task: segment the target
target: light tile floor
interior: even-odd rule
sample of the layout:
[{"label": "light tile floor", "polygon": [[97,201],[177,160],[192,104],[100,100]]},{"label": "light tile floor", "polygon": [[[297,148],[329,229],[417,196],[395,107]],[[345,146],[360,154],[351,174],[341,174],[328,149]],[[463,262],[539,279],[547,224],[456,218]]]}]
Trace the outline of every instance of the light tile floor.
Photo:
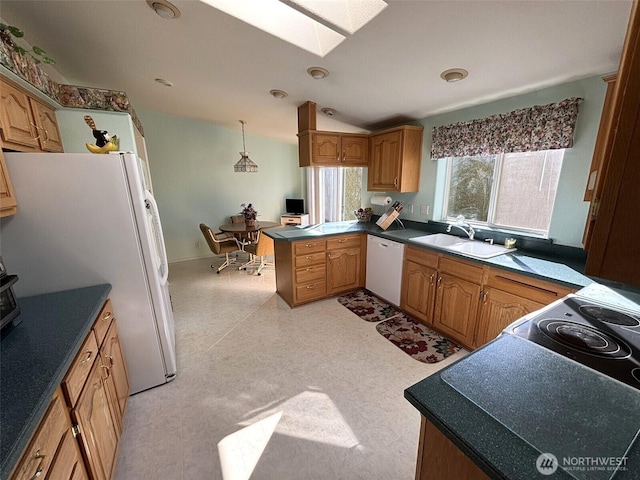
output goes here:
[{"label": "light tile floor", "polygon": [[[276,294],[274,268],[265,268],[260,277],[230,267],[217,274],[209,268],[210,258],[170,264],[170,288],[175,315],[178,374],[173,382],[130,397],[115,475],[116,480],[161,479],[270,480],[329,479],[409,480],[414,477],[420,418],[418,413],[403,397],[404,389],[464,355],[464,351],[436,364],[424,364],[412,359],[376,332],[375,323],[363,321],[331,298],[291,310]],[[221,463],[220,452],[224,452],[225,460]]]}]

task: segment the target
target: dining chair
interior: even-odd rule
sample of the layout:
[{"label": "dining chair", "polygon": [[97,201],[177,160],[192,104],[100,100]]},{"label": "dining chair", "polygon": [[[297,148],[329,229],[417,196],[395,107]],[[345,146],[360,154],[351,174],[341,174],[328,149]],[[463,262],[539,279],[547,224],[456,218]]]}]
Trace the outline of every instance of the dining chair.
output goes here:
[{"label": "dining chair", "polygon": [[[234,258],[230,259],[229,254],[238,251],[242,251],[242,246],[234,236],[226,233],[213,233],[210,227],[203,223],[200,223],[200,229],[204,236],[211,251],[216,255],[225,255],[225,261],[216,269],[218,274],[225,268],[237,260]],[[212,269],[216,268],[214,264],[210,264]]]},{"label": "dining chair", "polygon": [[239,267],[239,270],[245,270],[249,267],[257,267],[256,275],[261,275],[261,272],[264,267],[269,265],[273,265],[273,263],[267,261],[267,255],[274,255],[274,243],[273,239],[265,235],[263,231],[258,231],[256,241],[249,243],[243,245],[243,251],[250,253],[250,260]]}]

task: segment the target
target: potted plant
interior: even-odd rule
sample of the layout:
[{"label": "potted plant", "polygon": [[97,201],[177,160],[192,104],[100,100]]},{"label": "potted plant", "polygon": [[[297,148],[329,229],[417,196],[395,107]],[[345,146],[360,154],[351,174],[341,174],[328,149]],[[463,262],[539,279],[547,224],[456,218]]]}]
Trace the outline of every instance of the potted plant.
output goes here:
[{"label": "potted plant", "polygon": [[256,222],[257,212],[251,203],[247,204],[240,204],[243,208],[240,213],[244,216],[246,226],[255,226]]}]

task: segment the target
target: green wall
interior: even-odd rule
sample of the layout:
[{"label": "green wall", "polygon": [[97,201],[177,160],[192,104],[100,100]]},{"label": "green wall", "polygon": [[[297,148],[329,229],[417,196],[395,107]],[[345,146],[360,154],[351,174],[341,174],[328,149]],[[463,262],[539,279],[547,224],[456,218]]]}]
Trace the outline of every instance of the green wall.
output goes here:
[{"label": "green wall", "polygon": [[[416,123],[425,126],[420,188],[420,192],[407,194],[389,194],[393,199],[402,201],[405,207],[400,218],[424,222],[430,219],[439,220],[441,215],[444,180],[444,163],[430,160],[431,132],[433,127],[485,117],[518,109],[557,102],[570,97],[581,97],[585,99],[580,106],[573,149],[566,149],[549,234],[555,243],[582,248],[581,241],[589,205],[583,198],[601,115],[606,88],[601,76],[597,76],[549,88],[447,113],[425,118]],[[429,212],[427,216],[420,214],[420,205],[429,205]],[[369,201],[372,193],[368,192],[362,197]],[[409,212],[408,204],[414,204],[413,214]],[[383,207],[376,207],[375,212],[380,214]],[[452,88],[456,88],[456,84],[452,84]]]},{"label": "green wall", "polygon": [[[238,152],[242,150],[242,135],[240,125],[237,130],[223,128],[207,123],[143,109],[136,107],[136,111],[144,127],[154,193],[158,202],[169,262],[173,262],[212,255],[199,229],[199,223],[207,223],[215,232],[220,224],[229,223],[229,216],[239,213],[242,203],[253,203],[258,211],[258,220],[279,221],[279,216],[284,210],[284,198],[289,197],[301,197],[303,193],[303,179],[304,169],[298,167],[297,146],[255,136],[245,133],[247,148],[253,161],[259,165],[258,173],[234,173],[233,166],[240,157]],[[200,248],[196,248],[196,242],[200,243]]]}]

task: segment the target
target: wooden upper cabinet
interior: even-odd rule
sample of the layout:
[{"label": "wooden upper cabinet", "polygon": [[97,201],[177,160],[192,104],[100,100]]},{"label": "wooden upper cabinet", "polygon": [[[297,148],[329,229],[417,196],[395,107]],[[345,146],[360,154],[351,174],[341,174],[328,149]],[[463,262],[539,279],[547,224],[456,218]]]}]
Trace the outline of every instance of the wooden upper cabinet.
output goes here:
[{"label": "wooden upper cabinet", "polygon": [[299,163],[301,167],[310,166],[368,166],[368,135],[364,134],[354,134],[334,132],[314,131],[310,131],[299,135]]},{"label": "wooden upper cabinet", "polygon": [[38,137],[30,104],[29,98],[26,93],[10,83],[0,80],[0,96],[2,104],[2,108],[0,111],[0,119],[2,131],[2,139],[5,147],[23,151],[37,151],[39,146]]},{"label": "wooden upper cabinet", "polygon": [[31,99],[31,104],[36,126],[38,130],[38,138],[41,150],[49,152],[63,152],[63,148],[61,136],[58,127],[54,108],[35,99]]},{"label": "wooden upper cabinet", "polygon": [[640,203],[640,163],[637,156],[640,151],[640,6],[634,1],[613,96],[613,104],[611,122],[604,157],[608,164],[603,186],[601,200],[594,219],[585,270],[586,275],[609,279],[640,288],[640,272],[637,247],[640,236],[640,224],[637,220],[637,207]]},{"label": "wooden upper cabinet", "polygon": [[3,143],[0,139],[0,217],[12,215],[16,213],[17,209],[17,202],[9,174],[1,148]]},{"label": "wooden upper cabinet", "polygon": [[370,154],[368,174],[368,191],[399,192],[415,192],[419,190],[423,132],[423,127],[411,126],[403,126],[370,135]]},{"label": "wooden upper cabinet", "polygon": [[20,87],[5,79],[0,77],[0,98],[1,102],[0,119],[1,136],[4,148],[27,152],[45,151],[54,152],[63,152],[61,137],[59,132],[55,115],[55,109],[42,101],[33,97]]}]

